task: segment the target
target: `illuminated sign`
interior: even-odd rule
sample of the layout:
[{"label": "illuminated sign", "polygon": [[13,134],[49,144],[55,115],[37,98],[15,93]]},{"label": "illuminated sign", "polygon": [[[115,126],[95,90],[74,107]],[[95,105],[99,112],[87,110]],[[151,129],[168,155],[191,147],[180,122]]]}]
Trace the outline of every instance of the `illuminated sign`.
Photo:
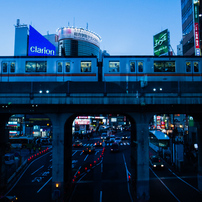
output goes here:
[{"label": "illuminated sign", "polygon": [[154,55],[157,56],[164,55],[168,55],[169,49],[169,34],[168,29],[165,30],[153,36],[154,44]]},{"label": "illuminated sign", "polygon": [[85,30],[81,28],[68,28],[70,27],[66,28],[67,27],[58,29],[58,32],[59,40],[68,39],[80,40],[89,42],[94,44],[99,47],[100,47],[101,37],[94,33],[87,30]]},{"label": "illuminated sign", "polygon": [[56,47],[45,38],[37,31],[31,26],[29,28],[29,41],[28,52],[28,56],[52,56],[56,55]]},{"label": "illuminated sign", "polygon": [[201,54],[200,48],[200,44],[199,29],[199,10],[198,1],[195,1],[194,4],[194,28],[195,44],[195,54],[196,56],[200,56]]}]

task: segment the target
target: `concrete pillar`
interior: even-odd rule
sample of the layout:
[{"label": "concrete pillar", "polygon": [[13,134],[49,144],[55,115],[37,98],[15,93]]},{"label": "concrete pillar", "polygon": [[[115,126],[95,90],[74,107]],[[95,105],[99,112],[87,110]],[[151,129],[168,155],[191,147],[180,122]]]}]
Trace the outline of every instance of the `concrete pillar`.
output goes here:
[{"label": "concrete pillar", "polygon": [[7,181],[6,176],[6,169],[3,158],[5,154],[6,149],[6,145],[8,142],[9,138],[9,134],[7,129],[6,128],[6,123],[8,122],[9,118],[12,115],[8,114],[0,114],[0,195],[4,193],[6,190]]},{"label": "concrete pillar", "polygon": [[[72,122],[67,119],[71,119],[72,114],[63,113],[59,114],[60,113],[56,114],[48,114],[49,118],[51,119],[53,130],[52,152],[52,160],[53,158],[52,165],[52,199],[54,200],[63,201],[64,195],[64,189],[66,185],[67,181],[70,181],[71,174],[71,170],[72,142],[72,137],[71,130]],[[58,187],[56,187],[56,184],[58,184]],[[65,175],[67,176],[69,177],[65,177]],[[68,165],[70,166],[65,166]]]},{"label": "concrete pillar", "polygon": [[192,117],[194,117],[194,122],[196,123],[197,129],[197,136],[198,140],[197,138],[198,146],[198,188],[202,193],[202,119],[201,114],[198,114]]},{"label": "concrete pillar", "polygon": [[149,122],[152,116],[152,114],[148,113],[133,113],[135,114],[130,114],[130,115],[134,121],[136,127],[132,127],[131,142],[131,155],[136,162],[134,162],[134,165],[136,165],[136,172],[135,177],[136,175],[136,181],[135,185],[136,189],[136,201],[149,201],[150,196],[149,193]]}]

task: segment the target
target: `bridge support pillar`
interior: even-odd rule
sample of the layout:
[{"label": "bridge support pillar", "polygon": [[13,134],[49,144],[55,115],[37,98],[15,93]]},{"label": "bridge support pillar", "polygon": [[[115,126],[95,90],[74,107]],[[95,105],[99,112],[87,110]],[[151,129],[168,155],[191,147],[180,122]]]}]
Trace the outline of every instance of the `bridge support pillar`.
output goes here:
[{"label": "bridge support pillar", "polygon": [[149,201],[150,196],[149,193],[149,137],[149,122],[152,116],[152,114],[148,113],[133,113],[135,114],[130,114],[135,123],[134,124],[134,128],[132,125],[131,138],[131,155],[136,166],[135,175],[136,180],[135,181],[136,196],[136,201]]},{"label": "bridge support pillar", "polygon": [[10,115],[11,114],[1,114],[0,119],[0,191],[0,195],[3,195],[6,190],[7,183],[6,168],[4,163],[3,158],[7,149],[10,149],[5,147],[9,146],[7,145],[9,138],[9,134],[7,129],[6,128],[6,123],[8,122]]},{"label": "bridge support pillar", "polygon": [[197,131],[198,135],[197,133],[198,141],[197,141],[198,143],[198,188],[200,191],[201,193],[202,191],[202,119],[201,114],[196,114],[198,115],[194,116],[194,120],[196,120],[197,124]]},{"label": "bridge support pillar", "polygon": [[52,200],[63,201],[64,196],[64,192],[67,186],[68,183],[70,188],[71,180],[71,169],[72,145],[72,138],[71,129],[72,123],[71,121],[67,121],[70,117],[73,114],[60,113],[62,114],[48,114],[48,115],[51,120],[53,129],[52,154],[52,160],[53,158],[52,165]]}]

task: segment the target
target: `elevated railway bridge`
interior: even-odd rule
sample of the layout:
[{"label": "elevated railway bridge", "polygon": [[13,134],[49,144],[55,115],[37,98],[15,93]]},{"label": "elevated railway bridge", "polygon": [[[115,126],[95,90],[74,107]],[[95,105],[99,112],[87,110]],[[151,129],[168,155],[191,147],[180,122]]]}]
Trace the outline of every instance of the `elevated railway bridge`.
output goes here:
[{"label": "elevated railway bridge", "polygon": [[14,114],[45,114],[51,119],[53,130],[53,140],[52,183],[53,191],[56,183],[60,183],[61,192],[67,184],[71,183],[72,155],[72,121],[79,115],[118,114],[126,115],[130,119],[131,125],[131,153],[134,163],[134,167],[132,175],[135,179],[136,183],[136,187],[137,199],[141,200],[144,196],[145,201],[149,199],[149,144],[148,136],[149,132],[148,125],[151,118],[154,114],[187,114],[193,116],[198,128],[198,189],[202,191],[202,115],[202,93],[201,82],[177,82],[148,82],[146,86],[140,82],[118,82],[114,83],[106,82],[81,82],[10,82],[0,83],[0,119],[1,165],[2,167],[2,156],[4,152],[5,145],[8,140],[8,136],[6,133],[5,124],[10,116]]}]

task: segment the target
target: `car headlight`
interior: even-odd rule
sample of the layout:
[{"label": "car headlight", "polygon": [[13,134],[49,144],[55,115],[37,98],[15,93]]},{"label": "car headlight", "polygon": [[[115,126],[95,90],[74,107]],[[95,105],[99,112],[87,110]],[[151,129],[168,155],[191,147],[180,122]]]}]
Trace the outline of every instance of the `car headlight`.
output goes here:
[{"label": "car headlight", "polygon": [[156,165],[153,165],[153,167],[156,167]]},{"label": "car headlight", "polygon": [[161,166],[162,167],[164,167],[163,163]]}]

